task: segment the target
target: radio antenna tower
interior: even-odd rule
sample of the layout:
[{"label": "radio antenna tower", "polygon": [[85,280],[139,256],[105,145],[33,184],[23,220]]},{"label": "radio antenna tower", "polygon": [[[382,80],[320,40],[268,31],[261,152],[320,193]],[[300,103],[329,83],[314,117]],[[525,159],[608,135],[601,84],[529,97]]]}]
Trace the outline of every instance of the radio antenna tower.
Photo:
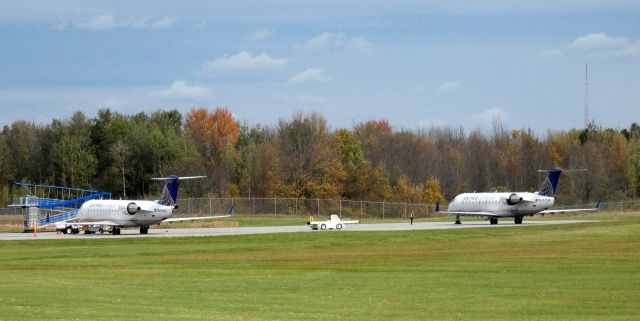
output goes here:
[{"label": "radio antenna tower", "polygon": [[585,88],[584,109],[584,128],[588,128],[590,122],[589,117],[589,92],[588,71],[588,64],[589,63],[585,64]]}]

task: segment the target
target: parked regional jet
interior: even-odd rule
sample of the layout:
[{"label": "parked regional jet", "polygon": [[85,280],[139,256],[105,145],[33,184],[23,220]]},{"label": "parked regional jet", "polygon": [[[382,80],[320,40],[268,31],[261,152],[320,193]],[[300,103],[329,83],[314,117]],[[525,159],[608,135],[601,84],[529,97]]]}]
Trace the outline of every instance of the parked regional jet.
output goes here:
[{"label": "parked regional jet", "polygon": [[592,211],[599,208],[599,201],[594,208],[572,209],[549,209],[554,205],[556,191],[560,175],[563,170],[556,168],[544,171],[548,173],[539,191],[535,192],[473,193],[465,193],[457,195],[450,204],[447,211],[439,211],[439,204],[436,204],[436,212],[447,214],[456,215],[456,220],[455,224],[460,224],[460,216],[485,216],[489,218],[491,224],[498,224],[498,217],[513,217],[515,224],[521,224],[524,216],[531,216],[535,214]]},{"label": "parked regional jet", "polygon": [[91,200],[84,203],[77,212],[77,222],[64,222],[56,225],[56,229],[65,233],[70,232],[77,233],[81,227],[87,232],[98,232],[109,231],[115,235],[119,235],[121,227],[140,227],[140,234],[147,234],[149,226],[163,222],[168,222],[196,220],[228,217],[232,215],[222,215],[198,217],[169,218],[178,207],[176,200],[180,180],[205,177],[204,176],[186,177],[180,177],[173,175],[166,178],[151,178],[155,180],[164,180],[164,185],[162,193],[159,199],[155,201],[137,200]]}]

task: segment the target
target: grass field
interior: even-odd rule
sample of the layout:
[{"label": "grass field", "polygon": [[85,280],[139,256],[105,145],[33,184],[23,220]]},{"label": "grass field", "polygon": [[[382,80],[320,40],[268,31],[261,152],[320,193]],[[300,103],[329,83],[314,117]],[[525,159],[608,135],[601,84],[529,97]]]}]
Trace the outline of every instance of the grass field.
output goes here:
[{"label": "grass field", "polygon": [[47,241],[0,241],[0,320],[37,319],[86,319],[297,320],[640,320],[640,214],[626,214],[612,218],[601,214],[603,222],[533,227],[389,232],[327,232],[195,238],[78,239]]}]

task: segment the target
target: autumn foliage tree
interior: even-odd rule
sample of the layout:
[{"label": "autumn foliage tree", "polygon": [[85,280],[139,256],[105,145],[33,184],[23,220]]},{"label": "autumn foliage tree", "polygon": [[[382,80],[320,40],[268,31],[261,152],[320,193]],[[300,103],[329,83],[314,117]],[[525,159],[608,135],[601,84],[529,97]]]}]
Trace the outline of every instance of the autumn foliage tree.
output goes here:
[{"label": "autumn foliage tree", "polygon": [[206,108],[197,108],[193,109],[187,114],[186,118],[185,131],[201,157],[200,167],[207,173],[210,188],[214,190],[219,194],[227,194],[236,155],[234,148],[239,136],[240,126],[231,113],[226,107],[218,107],[213,112],[209,112]]},{"label": "autumn foliage tree", "polygon": [[79,112],[46,125],[17,120],[0,131],[0,206],[12,200],[12,182],[21,181],[99,189],[114,192],[115,197],[145,197],[157,194],[162,187],[149,181],[150,177],[169,175],[208,175],[196,189],[184,189],[180,196],[295,197],[429,203],[444,202],[461,192],[478,191],[535,190],[544,178],[535,170],[554,167],[569,168],[587,168],[588,172],[566,173],[558,190],[558,203],[617,200],[640,196],[640,126],[635,123],[621,130],[600,127],[592,123],[588,128],[563,131],[549,131],[542,136],[527,128],[509,130],[497,122],[491,131],[438,126],[413,130],[393,128],[386,119],[369,120],[355,124],[352,128],[331,129],[323,114],[298,112],[274,125],[240,125],[227,107],[209,109],[202,107],[192,109],[185,115],[173,110],[127,115],[102,109],[92,118]]}]

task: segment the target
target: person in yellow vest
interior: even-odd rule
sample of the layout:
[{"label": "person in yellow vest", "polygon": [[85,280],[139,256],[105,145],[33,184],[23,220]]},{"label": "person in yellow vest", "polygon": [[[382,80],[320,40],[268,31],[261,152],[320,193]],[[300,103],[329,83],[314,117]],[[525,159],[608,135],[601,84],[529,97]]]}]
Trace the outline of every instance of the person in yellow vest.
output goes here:
[{"label": "person in yellow vest", "polygon": [[415,215],[413,211],[410,213],[410,222],[412,226],[413,224],[413,222],[415,218]]}]

